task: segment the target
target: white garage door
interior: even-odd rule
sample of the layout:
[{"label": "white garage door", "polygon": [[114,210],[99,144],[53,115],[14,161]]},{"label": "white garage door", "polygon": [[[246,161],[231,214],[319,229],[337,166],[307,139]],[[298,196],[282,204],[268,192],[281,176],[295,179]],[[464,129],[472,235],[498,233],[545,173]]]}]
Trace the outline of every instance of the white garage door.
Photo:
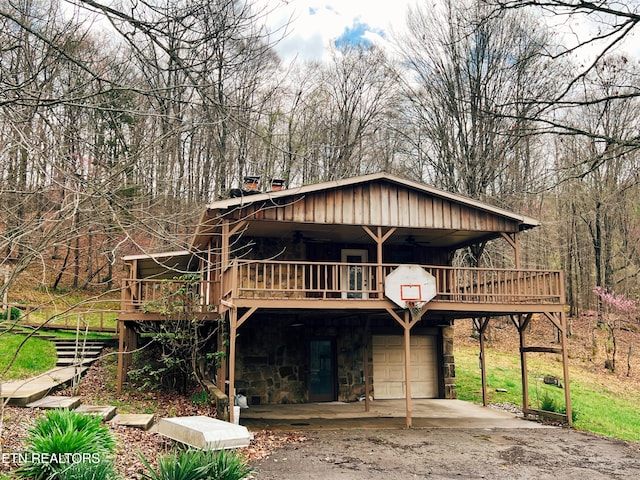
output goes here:
[{"label": "white garage door", "polygon": [[[404,338],[404,336],[372,336],[374,394],[376,399],[392,399],[405,398]],[[435,336],[413,335],[411,339],[411,394],[413,398],[434,398],[438,396],[437,354]]]}]

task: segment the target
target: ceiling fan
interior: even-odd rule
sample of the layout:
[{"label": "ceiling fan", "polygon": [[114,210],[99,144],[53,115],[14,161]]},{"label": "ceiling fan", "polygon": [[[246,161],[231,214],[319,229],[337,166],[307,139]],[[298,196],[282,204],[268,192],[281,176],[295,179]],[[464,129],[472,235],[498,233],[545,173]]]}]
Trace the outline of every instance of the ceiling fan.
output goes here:
[{"label": "ceiling fan", "polygon": [[413,235],[409,235],[405,238],[405,242],[410,245],[415,246],[423,247],[431,245],[430,244],[430,242],[426,241],[418,241]]}]

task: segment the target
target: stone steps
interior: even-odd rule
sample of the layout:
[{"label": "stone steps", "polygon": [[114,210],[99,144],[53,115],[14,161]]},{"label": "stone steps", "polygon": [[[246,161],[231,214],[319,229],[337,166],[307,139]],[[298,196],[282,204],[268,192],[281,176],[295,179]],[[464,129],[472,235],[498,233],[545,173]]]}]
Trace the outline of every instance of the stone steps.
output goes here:
[{"label": "stone steps", "polygon": [[154,415],[150,414],[117,414],[117,408],[113,406],[103,406],[87,405],[81,404],[81,398],[77,396],[54,396],[50,395],[29,403],[24,406],[28,408],[53,409],[67,409],[72,410],[89,415],[97,415],[101,416],[103,421],[112,421],[112,423],[123,426],[148,430],[154,424]]},{"label": "stone steps", "polygon": [[[104,421],[110,421],[115,424],[147,430],[154,424],[154,416],[150,414],[118,414],[115,406],[105,406],[83,405],[79,397],[49,395],[52,391],[70,384],[74,379],[83,374],[91,363],[98,359],[104,347],[114,345],[115,341],[110,339],[100,340],[99,339],[76,343],[73,339],[62,339],[47,335],[37,334],[33,337],[51,340],[56,346],[57,364],[55,368],[35,377],[28,379],[3,382],[2,385],[0,401],[8,400],[9,405],[31,408],[50,409],[65,408],[92,415],[100,415]],[[28,335],[32,330],[16,326],[14,333]]]}]

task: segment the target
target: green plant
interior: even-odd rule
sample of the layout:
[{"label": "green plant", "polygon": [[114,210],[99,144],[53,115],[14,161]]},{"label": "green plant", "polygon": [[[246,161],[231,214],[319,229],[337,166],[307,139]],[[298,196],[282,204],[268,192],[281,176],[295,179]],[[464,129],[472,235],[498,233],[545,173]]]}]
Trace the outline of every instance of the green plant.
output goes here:
[{"label": "green plant", "polygon": [[95,463],[74,463],[65,470],[59,475],[53,478],[63,480],[118,480],[121,478],[115,471],[114,465],[112,461],[104,459]]},{"label": "green plant", "polygon": [[19,318],[22,316],[22,312],[19,308],[15,307],[11,307],[9,311],[9,309],[1,309],[0,307],[0,320],[7,320],[7,315],[10,311],[10,318],[9,320],[14,322],[21,319]]},{"label": "green plant", "polygon": [[547,393],[546,392],[540,403],[540,409],[544,411],[551,412],[560,412],[560,409],[557,403],[555,398],[554,398]]},{"label": "green plant", "polygon": [[[77,476],[82,468],[103,463],[109,463],[109,456],[114,452],[116,444],[108,428],[102,425],[100,417],[62,409],[48,411],[45,416],[39,418],[28,431],[25,451],[29,453],[31,461],[22,465],[16,472],[19,478],[38,480],[53,479],[66,480],[83,479]],[[106,475],[109,467],[103,467],[107,470],[99,470]],[[114,478],[105,475],[105,479]]]},{"label": "green plant", "polygon": [[152,468],[144,456],[140,455],[141,460],[148,472],[143,474],[144,478],[152,480],[239,480],[246,477],[252,470],[243,456],[234,451],[222,450],[214,451],[184,450],[176,453],[160,456],[157,463],[157,469]]},{"label": "green plant", "polygon": [[190,399],[192,404],[196,406],[202,406],[208,404],[210,401],[209,391],[203,389],[191,395]]},{"label": "green plant", "polygon": [[185,274],[170,280],[164,280],[158,285],[159,297],[157,305],[148,304],[145,308],[153,309],[166,319],[161,322],[143,322],[139,327],[141,335],[152,340],[151,346],[144,352],[150,359],[128,374],[132,379],[180,390],[183,394],[187,393],[190,383],[195,381],[204,387],[203,380],[209,377],[214,364],[218,366],[223,354],[215,352],[217,339],[218,325],[211,322],[200,320],[198,314],[201,307],[202,299],[200,292],[200,276],[196,274]]},{"label": "green plant", "polygon": [[[579,416],[578,409],[574,406],[572,406],[572,413],[571,411],[572,422],[575,424]],[[560,408],[559,413],[566,415],[566,407],[564,406]]]}]

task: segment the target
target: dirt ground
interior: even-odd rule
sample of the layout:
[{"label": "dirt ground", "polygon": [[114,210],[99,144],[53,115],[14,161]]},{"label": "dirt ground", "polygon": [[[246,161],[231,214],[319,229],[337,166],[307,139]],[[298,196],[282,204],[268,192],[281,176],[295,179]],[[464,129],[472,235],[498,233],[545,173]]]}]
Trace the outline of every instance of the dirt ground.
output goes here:
[{"label": "dirt ground", "polygon": [[287,445],[256,464],[251,478],[259,480],[324,480],[328,479],[355,480],[387,480],[419,478],[424,479],[554,479],[572,480],[640,478],[640,445],[601,437],[564,428],[545,429],[407,429],[385,430],[329,430],[305,432],[307,442]]}]

